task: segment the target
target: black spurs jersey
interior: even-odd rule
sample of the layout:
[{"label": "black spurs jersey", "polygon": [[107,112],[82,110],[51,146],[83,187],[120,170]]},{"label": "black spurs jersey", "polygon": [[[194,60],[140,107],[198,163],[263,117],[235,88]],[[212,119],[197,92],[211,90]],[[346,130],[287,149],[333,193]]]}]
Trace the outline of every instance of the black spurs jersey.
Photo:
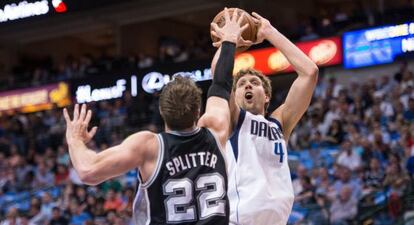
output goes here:
[{"label": "black spurs jersey", "polygon": [[189,133],[169,132],[165,132],[158,134],[159,146],[159,154],[155,171],[151,177],[145,183],[141,183],[134,201],[134,224],[141,225],[181,224],[190,225],[229,225],[229,204],[227,194],[227,177],[225,160],[220,149],[219,144],[215,137],[207,128],[198,128],[194,131]]}]

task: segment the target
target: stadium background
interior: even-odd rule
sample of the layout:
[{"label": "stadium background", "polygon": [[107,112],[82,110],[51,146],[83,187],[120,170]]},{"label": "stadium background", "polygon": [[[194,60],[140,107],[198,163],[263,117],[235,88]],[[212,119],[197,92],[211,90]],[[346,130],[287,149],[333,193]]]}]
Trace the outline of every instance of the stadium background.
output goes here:
[{"label": "stadium background", "polygon": [[[131,171],[125,175],[94,187],[83,186],[70,163],[64,139],[65,126],[60,107],[86,101],[94,113],[93,124],[99,126],[98,132],[90,147],[99,150],[118,143],[129,134],[144,129],[162,131],[162,122],[158,110],[158,90],[178,71],[193,71],[204,91],[209,84],[209,65],[214,52],[208,32],[211,19],[225,6],[240,7],[249,12],[254,10],[270,20],[272,24],[318,62],[320,67],[320,78],[311,106],[295,130],[289,143],[289,157],[296,198],[289,224],[414,224],[413,174],[414,170],[414,64],[412,59],[414,26],[410,29],[409,22],[413,21],[414,2],[407,0],[335,0],[289,1],[271,0],[241,1],[187,0],[168,1],[160,0],[89,1],[71,0],[55,1],[9,0],[0,2],[0,100],[0,224],[86,224],[130,224],[131,206],[136,186],[136,171]],[[283,100],[295,76],[274,49],[266,42],[237,57],[236,68],[250,65],[254,62],[271,77],[274,91],[270,109],[277,107]],[[351,31],[384,27],[393,28],[398,32],[371,43]],[[403,34],[404,26],[395,29],[395,25],[408,25],[409,33]],[[391,43],[406,42],[399,49]]]}]

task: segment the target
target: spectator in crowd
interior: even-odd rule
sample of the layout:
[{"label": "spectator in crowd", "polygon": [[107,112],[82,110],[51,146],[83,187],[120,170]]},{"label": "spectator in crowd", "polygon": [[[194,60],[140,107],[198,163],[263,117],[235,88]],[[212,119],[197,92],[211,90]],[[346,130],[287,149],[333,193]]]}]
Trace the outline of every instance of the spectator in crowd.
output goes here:
[{"label": "spectator in crowd", "polygon": [[353,179],[352,177],[352,173],[350,169],[346,167],[341,167],[341,165],[338,169],[339,173],[339,179],[333,184],[333,188],[338,196],[344,186],[347,186],[351,188],[351,193],[353,198],[357,200],[358,200],[362,193],[362,189],[359,180],[354,177]]},{"label": "spectator in crowd", "polygon": [[336,225],[347,225],[348,223],[349,222],[353,220],[357,213],[357,201],[356,199],[352,197],[352,188],[348,186],[343,186],[341,190],[340,191],[339,198],[335,199],[332,204],[330,208],[330,218],[331,224]]},{"label": "spectator in crowd", "polygon": [[17,208],[10,208],[8,212],[7,211],[6,219],[0,222],[0,225],[16,225],[21,223],[20,218],[18,216],[18,212]]},{"label": "spectator in crowd", "polygon": [[57,203],[53,201],[53,199],[50,193],[46,192],[44,192],[42,197],[41,204],[41,214],[50,219],[52,215],[52,209],[57,206]]},{"label": "spectator in crowd", "polygon": [[38,167],[35,174],[35,181],[37,186],[40,187],[46,187],[54,184],[54,177],[53,173],[51,173],[49,168],[47,168],[47,166],[45,162],[42,162],[38,164]]},{"label": "spectator in crowd", "polygon": [[36,199],[34,202],[32,198],[32,201],[29,213],[30,218],[29,224],[37,225],[41,225],[46,224],[49,220],[48,216],[46,214],[42,213],[41,208],[42,207],[41,204],[40,200]]},{"label": "spectator in crowd", "polygon": [[69,210],[70,208],[70,224],[73,225],[82,225],[88,221],[91,221],[92,219],[91,215],[85,211],[85,206],[83,206],[79,204],[78,200],[74,199],[72,199],[70,203]]},{"label": "spectator in crowd", "polygon": [[49,225],[69,225],[69,221],[61,214],[61,209],[58,207],[53,207],[52,212],[52,216],[48,224]]},{"label": "spectator in crowd", "polygon": [[113,189],[109,189],[106,196],[106,200],[104,204],[104,209],[107,211],[113,210],[117,211],[120,210],[123,204],[122,200],[121,200],[117,194]]},{"label": "spectator in crowd", "polygon": [[380,190],[382,188],[382,184],[385,176],[383,168],[381,166],[380,161],[376,158],[371,158],[370,162],[369,163],[369,168],[366,169],[364,175],[364,188],[369,192]]},{"label": "spectator in crowd", "polygon": [[296,196],[304,190],[304,188],[302,185],[302,180],[306,175],[307,177],[307,170],[305,166],[301,164],[296,168],[296,176],[297,176],[292,182],[293,188],[295,195]]},{"label": "spectator in crowd", "polygon": [[409,121],[412,122],[414,121],[414,98],[410,98],[408,101],[408,108],[404,113],[404,118]]},{"label": "spectator in crowd", "polygon": [[352,143],[349,141],[347,140],[342,143],[341,148],[342,148],[338,158],[337,160],[337,164],[341,166],[346,167],[352,171],[355,171],[361,168],[361,159],[359,155],[352,149]]}]

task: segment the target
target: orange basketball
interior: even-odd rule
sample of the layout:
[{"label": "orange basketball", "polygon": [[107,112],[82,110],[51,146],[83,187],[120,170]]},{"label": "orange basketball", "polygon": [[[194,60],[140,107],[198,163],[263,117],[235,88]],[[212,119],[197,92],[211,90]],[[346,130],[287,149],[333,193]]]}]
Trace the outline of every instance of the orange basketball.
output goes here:
[{"label": "orange basketball", "polygon": [[[248,28],[242,33],[242,36],[244,40],[249,40],[253,42],[255,42],[257,37],[257,31],[258,29],[257,24],[255,24],[250,14],[241,9],[238,9],[238,13],[239,17],[242,13],[245,13],[241,26],[244,26],[245,24],[249,24]],[[224,12],[224,10],[220,12],[214,17],[213,22],[217,24],[219,27],[223,27],[225,23]],[[230,8],[228,9],[230,17],[231,19],[233,14],[233,13],[236,8]],[[212,38],[213,43],[218,41],[219,40],[215,36],[211,35],[211,40]],[[239,52],[248,49],[248,47],[240,47],[237,49]]]}]

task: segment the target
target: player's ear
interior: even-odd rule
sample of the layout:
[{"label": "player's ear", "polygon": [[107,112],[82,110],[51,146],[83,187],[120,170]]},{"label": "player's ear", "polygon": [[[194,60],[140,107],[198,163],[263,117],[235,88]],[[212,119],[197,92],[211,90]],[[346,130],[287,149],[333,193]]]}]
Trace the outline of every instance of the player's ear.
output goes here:
[{"label": "player's ear", "polygon": [[270,97],[267,95],[265,95],[265,103],[267,103],[267,105],[270,101]]}]

